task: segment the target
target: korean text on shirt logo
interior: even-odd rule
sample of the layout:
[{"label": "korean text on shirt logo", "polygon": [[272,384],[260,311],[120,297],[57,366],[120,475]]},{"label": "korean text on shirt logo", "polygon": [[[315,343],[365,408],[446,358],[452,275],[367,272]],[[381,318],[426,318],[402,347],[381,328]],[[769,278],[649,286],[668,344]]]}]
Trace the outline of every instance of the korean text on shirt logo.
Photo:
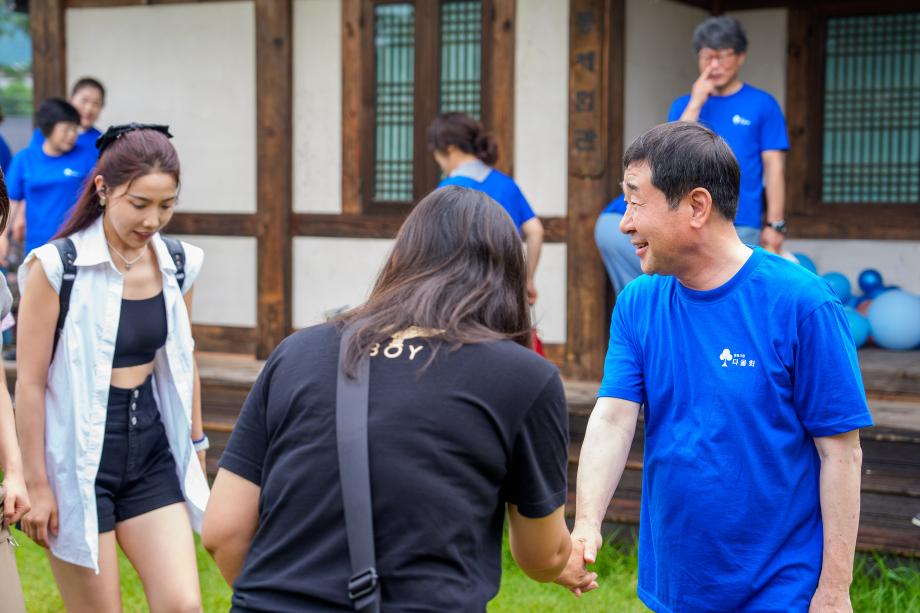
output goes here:
[{"label": "korean text on shirt logo", "polygon": [[724,348],[719,356],[719,359],[722,363],[722,367],[726,368],[730,365],[744,367],[755,367],[756,363],[756,360],[747,358],[746,354],[742,353],[734,353],[728,348]]}]

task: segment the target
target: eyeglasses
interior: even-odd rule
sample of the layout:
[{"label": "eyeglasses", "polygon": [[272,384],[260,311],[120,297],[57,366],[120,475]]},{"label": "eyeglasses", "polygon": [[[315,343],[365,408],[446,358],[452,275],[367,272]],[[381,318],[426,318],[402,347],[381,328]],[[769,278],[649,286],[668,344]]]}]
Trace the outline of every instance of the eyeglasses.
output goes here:
[{"label": "eyeglasses", "polygon": [[708,65],[715,59],[720,65],[724,65],[737,56],[735,51],[731,49],[719,52],[699,52],[698,57],[700,63]]},{"label": "eyeglasses", "polygon": [[149,124],[132,123],[114,126],[110,126],[105,133],[98,137],[95,144],[100,155],[107,147],[127,133],[137,130],[153,130],[162,133],[168,138],[172,138],[172,134],[169,131],[169,126],[158,124]]}]

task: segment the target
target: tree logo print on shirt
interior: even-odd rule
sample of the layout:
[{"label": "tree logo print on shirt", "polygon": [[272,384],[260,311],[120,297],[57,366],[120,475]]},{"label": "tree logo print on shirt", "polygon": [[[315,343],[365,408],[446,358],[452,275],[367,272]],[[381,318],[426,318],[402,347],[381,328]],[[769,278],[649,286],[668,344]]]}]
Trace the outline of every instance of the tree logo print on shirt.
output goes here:
[{"label": "tree logo print on shirt", "polygon": [[724,348],[720,354],[719,359],[722,363],[722,368],[727,368],[729,365],[754,368],[756,364],[756,360],[748,357],[745,353],[734,353],[728,348]]},{"label": "tree logo print on shirt", "polygon": [[722,367],[727,368],[728,361],[732,360],[732,353],[728,348],[724,348],[719,358],[722,362]]},{"label": "tree logo print on shirt", "polygon": [[752,121],[743,117],[736,113],[732,118],[732,124],[737,125],[750,126]]}]

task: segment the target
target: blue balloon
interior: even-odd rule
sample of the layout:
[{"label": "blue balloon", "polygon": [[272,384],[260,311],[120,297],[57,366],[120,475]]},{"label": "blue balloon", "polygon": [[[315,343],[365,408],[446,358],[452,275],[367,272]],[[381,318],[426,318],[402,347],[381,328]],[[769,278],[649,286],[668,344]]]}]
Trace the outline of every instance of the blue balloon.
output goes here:
[{"label": "blue balloon", "polygon": [[885,292],[892,290],[900,289],[900,286],[893,285],[891,286],[881,286],[874,288],[871,292],[867,293],[867,296],[873,299]]},{"label": "blue balloon", "polygon": [[813,273],[817,275],[817,269],[815,264],[811,258],[803,253],[797,252],[793,254],[801,265]]},{"label": "blue balloon", "polygon": [[920,345],[920,296],[915,295],[898,289],[893,289],[884,292],[874,299],[868,310],[868,317],[874,340],[880,346],[888,349],[899,350],[907,350],[912,349]]},{"label": "blue balloon", "polygon": [[851,285],[849,280],[846,276],[839,272],[829,272],[821,275],[835,293],[843,304],[847,304],[848,301],[851,294]]},{"label": "blue balloon", "polygon": [[883,287],[884,283],[880,272],[875,269],[869,268],[861,272],[858,278],[858,284],[864,293],[868,295],[875,289]]},{"label": "blue balloon", "polygon": [[855,343],[856,347],[861,347],[866,343],[871,331],[871,327],[868,319],[852,308],[846,306],[845,310],[848,321],[851,334]]}]

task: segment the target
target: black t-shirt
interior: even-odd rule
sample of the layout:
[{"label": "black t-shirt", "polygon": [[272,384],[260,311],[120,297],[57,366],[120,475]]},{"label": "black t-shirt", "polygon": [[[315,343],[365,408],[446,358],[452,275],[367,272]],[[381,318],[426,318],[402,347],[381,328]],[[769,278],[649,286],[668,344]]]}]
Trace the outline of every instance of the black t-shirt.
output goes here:
[{"label": "black t-shirt", "polygon": [[[568,430],[564,390],[556,368],[529,350],[509,341],[465,345],[453,351],[443,345],[429,365],[434,340],[407,339],[399,356],[386,357],[382,346],[371,359],[368,433],[377,569],[381,577],[383,610],[396,611],[482,611],[499,588],[501,568],[500,556],[505,502],[516,504],[522,514],[536,518],[546,516],[565,503]],[[219,465],[260,486],[259,526],[234,589],[233,610],[294,611],[353,610],[345,591],[350,569],[339,480],[335,428],[335,406],[339,333],[329,324],[305,329],[286,339],[273,353],[247,399]]]}]

